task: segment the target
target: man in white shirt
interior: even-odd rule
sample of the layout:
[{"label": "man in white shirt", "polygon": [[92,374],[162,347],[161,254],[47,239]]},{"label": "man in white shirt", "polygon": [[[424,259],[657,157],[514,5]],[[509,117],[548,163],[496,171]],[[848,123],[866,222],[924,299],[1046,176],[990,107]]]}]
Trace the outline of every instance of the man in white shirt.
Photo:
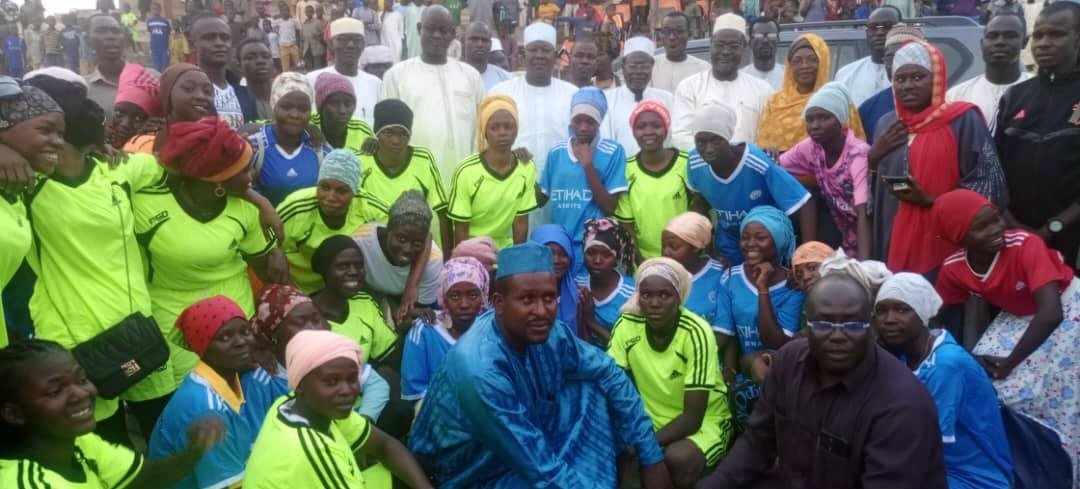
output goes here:
[{"label": "man in white shirt", "polygon": [[426,7],[421,19],[421,56],[398,63],[385,72],[381,94],[384,99],[394,98],[402,100],[418,115],[414,121],[410,144],[429,148],[437,159],[444,185],[448,185],[458,163],[474,152],[477,109],[484,96],[484,85],[478,71],[467,64],[447,57],[447,52],[456,32],[451,13],[440,4]]},{"label": "man in white shirt", "polygon": [[629,123],[629,118],[636,105],[643,100],[654,100],[663,103],[670,111],[674,104],[674,96],[670,91],[649,87],[653,71],[655,46],[649,38],[640,36],[628,39],[625,44],[623,56],[623,78],[625,83],[621,86],[610,88],[604,91],[608,106],[608,110],[600,128],[601,137],[615,140],[623,146],[627,157],[637,154],[640,149]]},{"label": "man in white shirt", "polygon": [[972,103],[979,107],[990,129],[993,134],[998,105],[1002,96],[1011,86],[1031,78],[1032,75],[1022,70],[1019,59],[1020,53],[1027,41],[1025,21],[1015,14],[994,15],[986,26],[981,44],[983,57],[985,64],[985,73],[955,86],[947,92],[946,101],[964,101]]},{"label": "man in white shirt", "polygon": [[745,20],[740,16],[730,13],[719,16],[714,22],[710,54],[712,62],[711,69],[692,76],[680,83],[675,93],[675,107],[673,111],[673,143],[680,150],[688,151],[694,148],[693,118],[696,111],[705,106],[722,103],[734,108],[737,114],[737,122],[732,142],[756,142],[756,133],[760,115],[768,98],[773,92],[772,87],[762,79],[738,72],[748,41]]},{"label": "man in white shirt", "polygon": [[373,124],[374,105],[380,100],[381,80],[361,70],[359,61],[365,45],[364,36],[364,24],[359,20],[348,17],[343,17],[333,21],[330,25],[330,48],[334,54],[334,65],[329,67],[309,72],[306,76],[313,87],[319,75],[325,72],[337,73],[349,79],[353,86],[356,96],[356,107],[353,115],[369,124]]},{"label": "man in white shirt", "polygon": [[874,9],[866,23],[866,36],[870,49],[871,55],[848,64],[840,68],[835,77],[835,81],[841,82],[846,86],[855,106],[859,105],[891,84],[883,61],[885,49],[885,41],[891,28],[902,20],[898,9],[889,5]]},{"label": "man in white shirt", "polygon": [[779,34],[779,24],[773,19],[759,18],[751,24],[750,30],[751,34],[750,45],[752,57],[752,62],[742,69],[741,72],[763,79],[771,85],[774,90],[779,90],[782,86],[784,78],[784,67],[776,62],[776,51]]},{"label": "man in white shirt", "polygon": [[277,32],[282,66],[282,71],[292,71],[296,69],[301,60],[301,51],[298,44],[300,37],[301,26],[299,21],[292,17],[289,8],[285,2],[281,2],[279,9],[281,17],[275,22],[274,27]]},{"label": "man in white shirt", "polygon": [[419,26],[422,9],[414,0],[399,0],[400,4],[398,8],[403,17],[405,43],[404,56],[403,60],[418,56],[420,52]]},{"label": "man in white shirt", "polygon": [[511,74],[499,67],[489,63],[488,59],[495,40],[488,25],[482,22],[473,21],[468,27],[465,33],[463,52],[463,60],[477,70],[481,75],[486,89],[490,90],[500,82],[512,78]]},{"label": "man in white shirt", "polygon": [[708,62],[685,53],[689,37],[689,19],[682,12],[670,12],[663,20],[660,32],[660,41],[665,50],[664,55],[655,59],[651,79],[650,86],[671,92],[675,91],[680,82],[695,74],[709,70],[710,66]]}]

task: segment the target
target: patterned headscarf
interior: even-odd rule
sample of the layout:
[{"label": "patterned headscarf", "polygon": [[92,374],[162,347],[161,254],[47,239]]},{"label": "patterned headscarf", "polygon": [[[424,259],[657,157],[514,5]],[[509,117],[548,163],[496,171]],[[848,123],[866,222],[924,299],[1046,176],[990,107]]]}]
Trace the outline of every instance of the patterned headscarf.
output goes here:
[{"label": "patterned headscarf", "polygon": [[387,226],[395,228],[404,225],[412,225],[426,229],[430,227],[432,218],[432,213],[431,209],[423,195],[419,190],[410,190],[401,194],[389,209],[389,214]]},{"label": "patterned headscarf", "polygon": [[10,128],[20,123],[48,113],[58,113],[63,114],[61,107],[50,96],[40,89],[32,86],[18,86],[18,82],[9,77],[0,77],[0,83],[7,83],[14,84],[12,91],[18,90],[18,93],[8,96],[0,97],[0,131]]},{"label": "patterned headscarf", "polygon": [[630,126],[632,129],[636,124],[636,122],[642,113],[651,112],[657,114],[662,120],[665,130],[665,134],[670,132],[671,121],[671,117],[667,108],[662,102],[655,100],[643,100],[636,105],[629,116]]},{"label": "patterned headscarf", "polygon": [[354,194],[357,192],[360,185],[361,171],[359,161],[354,153],[348,149],[335,149],[326,154],[319,168],[318,177],[318,181],[329,179],[337,180],[347,185]]},{"label": "patterned headscarf", "polygon": [[621,266],[623,271],[628,272],[633,269],[633,262],[635,255],[633,241],[627,231],[613,218],[599,218],[586,221],[584,235],[584,251],[594,246],[602,246],[607,248],[616,255],[617,264]]},{"label": "patterned headscarf", "polygon": [[[693,281],[692,275],[676,260],[665,257],[655,257],[647,260],[640,265],[635,276],[635,283],[639,286],[645,280],[651,277],[659,277],[665,280],[676,290],[679,295],[680,304],[684,304],[689,297]],[[639,293],[636,289],[633,294],[623,306],[620,311],[631,314],[641,314],[640,297]]]},{"label": "patterned headscarf", "polygon": [[187,345],[191,351],[202,357],[219,329],[231,320],[237,318],[246,319],[246,313],[231,299],[222,295],[217,295],[197,302],[187,307],[176,320],[175,326],[182,334]]},{"label": "patterned headscarf", "polygon": [[438,297],[438,304],[445,310],[445,295],[454,285],[464,282],[473,284],[480,290],[484,306],[488,307],[489,287],[490,275],[482,263],[477,259],[470,257],[452,258],[443,264],[442,275],[442,293]]},{"label": "patterned headscarf", "polygon": [[285,72],[278,75],[274,80],[271,87],[270,101],[270,106],[275,108],[282,97],[290,93],[298,91],[303,93],[308,97],[309,101],[315,101],[314,93],[311,86],[304,75],[297,72]]},{"label": "patterned headscarf", "polygon": [[252,322],[255,330],[266,337],[270,337],[291,310],[304,303],[312,303],[311,299],[296,288],[290,285],[272,284],[267,287],[260,293],[256,303],[256,312]]},{"label": "patterned headscarf", "polygon": [[754,222],[760,223],[767,229],[771,236],[775,247],[778,261],[781,266],[786,266],[790,265],[795,246],[795,236],[792,222],[786,214],[775,207],[764,205],[753,208],[742,220],[740,226],[740,234],[747,225]]}]

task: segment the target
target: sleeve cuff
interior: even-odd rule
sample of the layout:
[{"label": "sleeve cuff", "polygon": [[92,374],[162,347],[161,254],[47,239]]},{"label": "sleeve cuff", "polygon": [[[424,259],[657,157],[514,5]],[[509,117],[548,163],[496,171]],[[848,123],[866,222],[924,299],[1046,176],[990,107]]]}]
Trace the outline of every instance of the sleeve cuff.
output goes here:
[{"label": "sleeve cuff", "polygon": [[785,214],[789,215],[789,216],[793,214],[797,211],[809,201],[812,195],[807,191],[802,198],[797,203],[785,210]]},{"label": "sleeve cuff", "polygon": [[734,337],[737,333],[732,329],[727,328],[720,326],[715,325],[712,327],[713,331],[721,333],[725,335]]},{"label": "sleeve cuff", "polygon": [[943,436],[942,439],[942,443],[947,444],[951,444],[956,442],[956,437],[954,436]]},{"label": "sleeve cuff", "polygon": [[781,328],[781,329],[786,336],[790,338],[796,336],[798,332],[794,331],[791,331],[785,328]]},{"label": "sleeve cuff", "polygon": [[617,187],[609,189],[608,190],[609,194],[623,193],[627,191],[628,191],[628,186],[624,185],[624,186]]}]

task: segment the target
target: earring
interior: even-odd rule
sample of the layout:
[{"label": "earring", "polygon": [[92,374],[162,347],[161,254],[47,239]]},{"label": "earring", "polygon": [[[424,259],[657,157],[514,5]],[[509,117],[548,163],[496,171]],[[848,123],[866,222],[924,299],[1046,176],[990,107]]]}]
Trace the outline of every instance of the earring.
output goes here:
[{"label": "earring", "polygon": [[217,185],[214,190],[214,195],[219,198],[222,198],[226,196],[226,191],[224,187],[220,184],[217,184]]}]

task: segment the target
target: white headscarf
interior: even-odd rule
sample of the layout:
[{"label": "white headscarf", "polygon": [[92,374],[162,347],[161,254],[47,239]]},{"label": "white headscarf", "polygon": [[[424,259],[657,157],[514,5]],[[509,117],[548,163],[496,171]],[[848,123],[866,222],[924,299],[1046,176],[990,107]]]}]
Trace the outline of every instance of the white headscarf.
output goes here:
[{"label": "white headscarf", "polygon": [[734,110],[730,106],[723,104],[711,104],[700,108],[695,113],[691,127],[693,128],[695,134],[702,132],[708,132],[719,136],[729,141],[732,139],[737,121],[737,116]]},{"label": "white headscarf", "polygon": [[913,309],[925,326],[929,326],[929,320],[937,314],[943,304],[943,301],[932,285],[922,275],[906,272],[902,272],[894,275],[884,282],[879,290],[874,305],[888,299],[895,300],[906,304]]},{"label": "white headscarf", "polygon": [[[664,257],[655,257],[647,260],[640,265],[635,275],[635,281],[639,286],[646,279],[652,277],[660,277],[674,287],[679,295],[680,304],[684,304],[690,294],[693,277],[680,263],[672,259]],[[631,314],[641,314],[639,291],[635,290],[633,294],[620,311]]]},{"label": "white headscarf", "polygon": [[287,94],[296,91],[302,92],[307,95],[310,101],[314,101],[314,94],[311,86],[304,75],[297,72],[283,72],[273,80],[271,88],[270,101],[271,107],[275,107],[280,99]]},{"label": "white headscarf", "polygon": [[811,97],[808,101],[803,111],[804,118],[807,111],[811,108],[820,108],[834,115],[842,125],[847,125],[850,112],[849,108],[852,104],[847,88],[842,82],[833,81],[825,84],[816,92]]},{"label": "white headscarf", "polygon": [[842,249],[838,249],[834,255],[824,260],[819,267],[819,274],[823,277],[830,273],[836,273],[845,274],[853,278],[862,285],[873,297],[874,291],[892,275],[884,263],[871,260],[861,261],[848,257]]}]

